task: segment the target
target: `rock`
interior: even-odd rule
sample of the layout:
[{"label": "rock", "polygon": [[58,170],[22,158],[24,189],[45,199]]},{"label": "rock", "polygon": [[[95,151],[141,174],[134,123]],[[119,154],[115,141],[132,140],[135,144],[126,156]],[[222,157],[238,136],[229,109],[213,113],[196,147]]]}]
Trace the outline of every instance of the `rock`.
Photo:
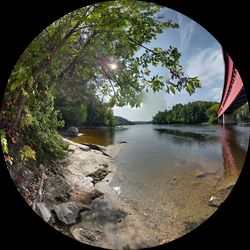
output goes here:
[{"label": "rock", "polygon": [[72,152],[74,152],[78,147],[73,145],[69,145],[67,151]]},{"label": "rock", "polygon": [[222,201],[216,197],[214,196],[212,196],[209,201],[208,204],[210,206],[215,207],[219,207],[222,203]]},{"label": "rock", "polygon": [[101,165],[105,168],[108,168],[109,167],[107,163],[103,163],[105,164],[99,164]]},{"label": "rock", "polygon": [[170,185],[175,185],[177,181],[177,177],[173,177],[170,182]]},{"label": "rock", "polygon": [[121,191],[119,186],[114,186],[113,188],[117,193],[119,196],[121,193]]},{"label": "rock", "polygon": [[53,208],[59,220],[66,224],[67,225],[75,224],[77,221],[81,207],[78,203],[74,202],[65,202],[67,203],[62,203],[58,205],[54,205]]},{"label": "rock", "polygon": [[58,202],[62,203],[67,201],[68,199],[63,195],[59,195],[55,197],[54,196],[54,200],[57,202]]},{"label": "rock", "polygon": [[90,147],[85,145],[80,145],[78,146],[81,150],[85,151],[89,151],[90,149]]},{"label": "rock", "polygon": [[75,226],[70,228],[70,232],[73,236],[76,239],[81,242],[86,243],[87,243],[101,239],[102,235],[102,234],[101,230],[96,230],[98,229],[92,231],[89,229],[85,229],[81,227]]},{"label": "rock", "polygon": [[35,209],[38,214],[45,222],[49,222],[52,218],[52,215],[50,211],[45,205],[43,202],[38,202],[36,205],[36,209]]},{"label": "rock", "polygon": [[203,178],[207,176],[209,174],[207,172],[203,172],[198,174],[197,173],[196,178]]},{"label": "rock", "polygon": [[45,166],[41,164],[40,163],[39,168],[42,172],[43,171],[45,170]]},{"label": "rock", "polygon": [[208,176],[215,175],[216,175],[216,173],[212,171],[204,171],[197,169],[199,170],[196,170],[194,174],[196,178],[200,179],[198,178],[204,178]]},{"label": "rock", "polygon": [[102,180],[108,175],[109,171],[108,171],[105,169],[98,169],[98,170],[93,173],[92,173],[89,175],[87,176],[93,178],[93,182],[94,184]]},{"label": "rock", "polygon": [[85,177],[87,176],[72,175],[70,181],[71,181],[71,185],[73,189],[73,190],[77,190],[86,192],[90,192],[94,190],[93,178],[89,176]]},{"label": "rock", "polygon": [[42,173],[42,179],[46,180],[48,178],[46,174],[44,173]]},{"label": "rock", "polygon": [[69,127],[67,131],[66,130],[67,135],[73,137],[77,137],[79,132],[77,128],[75,127]]}]

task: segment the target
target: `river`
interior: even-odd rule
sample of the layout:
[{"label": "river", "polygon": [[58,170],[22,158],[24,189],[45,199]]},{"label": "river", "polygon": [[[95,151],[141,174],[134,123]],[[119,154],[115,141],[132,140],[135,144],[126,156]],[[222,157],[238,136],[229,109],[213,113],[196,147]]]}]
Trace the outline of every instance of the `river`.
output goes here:
[{"label": "river", "polygon": [[248,146],[250,127],[241,125],[230,126],[214,125],[140,125],[124,126],[128,129],[117,130],[113,129],[86,129],[80,132],[84,134],[74,141],[81,143],[86,142],[107,145],[122,141],[126,141],[116,160],[118,169],[111,183],[112,187],[119,187],[121,192],[120,197],[136,209],[139,213],[144,214],[150,228],[159,231],[159,239],[170,238],[174,239],[177,235],[181,235],[193,229],[213,214],[217,208],[207,204],[212,196],[219,197],[223,201],[226,197],[222,191],[233,185],[236,181],[243,166]]}]

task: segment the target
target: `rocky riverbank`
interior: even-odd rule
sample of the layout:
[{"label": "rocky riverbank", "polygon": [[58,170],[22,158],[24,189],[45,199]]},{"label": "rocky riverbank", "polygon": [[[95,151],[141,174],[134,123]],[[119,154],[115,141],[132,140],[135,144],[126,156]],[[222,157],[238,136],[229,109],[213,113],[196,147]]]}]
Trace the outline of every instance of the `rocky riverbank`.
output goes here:
[{"label": "rocky riverbank", "polygon": [[91,144],[83,145],[75,143],[67,139],[63,138],[64,143],[67,144],[67,157],[50,168],[45,167],[41,165],[39,169],[41,173],[38,177],[36,197],[33,199],[32,206],[35,211],[49,224],[66,235],[84,243],[99,247],[116,249],[129,248],[141,248],[149,246],[144,239],[149,239],[150,246],[159,244],[154,238],[154,234],[144,225],[145,215],[139,213],[134,209],[119,198],[120,191],[118,187],[113,187],[109,185],[116,168],[114,160],[123,144],[121,143],[105,147]]}]

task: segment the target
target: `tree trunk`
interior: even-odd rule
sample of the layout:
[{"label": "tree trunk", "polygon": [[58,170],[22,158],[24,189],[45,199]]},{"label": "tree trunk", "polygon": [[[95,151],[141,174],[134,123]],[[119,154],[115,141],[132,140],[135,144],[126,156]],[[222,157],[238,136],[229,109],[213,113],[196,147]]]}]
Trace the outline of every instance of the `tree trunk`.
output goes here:
[{"label": "tree trunk", "polygon": [[20,119],[23,109],[25,101],[25,97],[22,93],[19,97],[17,111],[17,115],[16,120],[14,126],[15,127],[16,127]]}]

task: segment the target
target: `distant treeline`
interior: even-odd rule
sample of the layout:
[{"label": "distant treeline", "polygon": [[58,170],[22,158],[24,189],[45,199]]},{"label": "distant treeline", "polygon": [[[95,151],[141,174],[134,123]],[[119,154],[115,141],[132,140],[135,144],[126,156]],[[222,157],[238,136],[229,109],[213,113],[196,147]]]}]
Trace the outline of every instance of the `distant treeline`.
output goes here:
[{"label": "distant treeline", "polygon": [[189,124],[210,123],[208,124],[217,123],[218,121],[217,116],[217,112],[219,107],[219,103],[215,102],[197,101],[194,102],[186,104],[177,104],[173,106],[171,110],[166,110],[162,112],[160,110],[153,118],[153,124]]},{"label": "distant treeline", "polygon": [[148,124],[152,124],[152,121],[135,121],[134,124],[137,125]]},{"label": "distant treeline", "polygon": [[114,116],[114,124],[115,126],[120,125],[134,125],[135,123],[124,118],[119,116]]}]

